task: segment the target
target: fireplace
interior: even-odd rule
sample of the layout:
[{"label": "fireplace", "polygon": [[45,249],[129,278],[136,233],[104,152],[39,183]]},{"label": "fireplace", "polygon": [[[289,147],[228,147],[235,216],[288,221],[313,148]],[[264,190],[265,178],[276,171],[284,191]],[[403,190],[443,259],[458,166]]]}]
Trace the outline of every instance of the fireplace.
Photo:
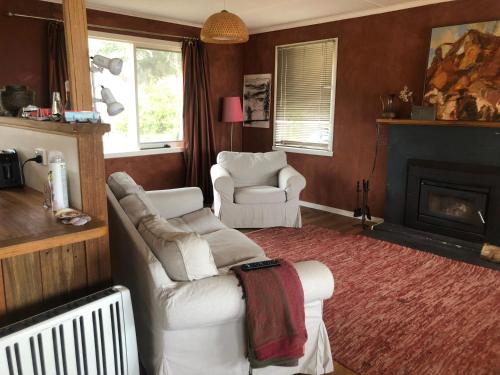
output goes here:
[{"label": "fireplace", "polygon": [[467,164],[450,163],[409,159],[408,164],[405,221],[405,225],[412,228],[448,236],[468,241],[496,243],[500,242],[500,214],[499,210],[500,178],[499,168]]},{"label": "fireplace", "polygon": [[391,126],[388,142],[388,159],[385,195],[384,222],[365,232],[368,236],[470,263],[500,270],[500,264],[480,258],[484,243],[500,246],[500,129],[491,128],[442,126],[430,126],[423,124],[420,126]]}]

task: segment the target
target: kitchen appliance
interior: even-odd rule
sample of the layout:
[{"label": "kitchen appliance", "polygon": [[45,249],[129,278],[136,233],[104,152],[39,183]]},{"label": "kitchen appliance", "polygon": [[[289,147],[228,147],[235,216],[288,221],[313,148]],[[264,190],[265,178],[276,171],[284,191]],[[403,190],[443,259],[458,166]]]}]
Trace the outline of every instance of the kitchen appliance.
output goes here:
[{"label": "kitchen appliance", "polygon": [[0,150],[0,188],[5,188],[22,186],[24,182],[23,179],[20,159],[18,154],[15,149]]}]

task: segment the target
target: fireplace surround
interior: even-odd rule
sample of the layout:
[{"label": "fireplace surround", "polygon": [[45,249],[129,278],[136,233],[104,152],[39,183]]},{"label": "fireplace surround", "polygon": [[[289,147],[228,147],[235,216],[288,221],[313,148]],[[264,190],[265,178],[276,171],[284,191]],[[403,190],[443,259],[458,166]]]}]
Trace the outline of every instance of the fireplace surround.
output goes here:
[{"label": "fireplace surround", "polygon": [[[481,259],[480,253],[484,243],[488,242],[500,246],[500,203],[498,179],[500,175],[500,129],[447,126],[407,126],[394,124],[389,127],[388,144],[388,160],[385,193],[384,223],[374,227],[374,231],[364,232],[369,236],[471,263],[500,270],[500,264]],[[483,224],[477,211],[480,211],[486,224]]]}]

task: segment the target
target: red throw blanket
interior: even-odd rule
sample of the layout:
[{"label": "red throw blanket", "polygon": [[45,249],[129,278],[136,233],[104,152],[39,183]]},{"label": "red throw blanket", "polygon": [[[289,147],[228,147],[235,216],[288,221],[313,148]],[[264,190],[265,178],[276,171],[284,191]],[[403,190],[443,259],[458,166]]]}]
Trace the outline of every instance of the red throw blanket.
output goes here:
[{"label": "red throw blanket", "polygon": [[280,259],[281,266],[248,271],[243,271],[240,266],[234,267],[233,270],[241,283],[246,301],[246,326],[248,341],[248,356],[252,368],[258,368],[268,366],[294,366],[298,364],[298,359],[304,355],[304,345],[307,339],[307,332],[305,326],[304,295],[301,282],[295,269],[290,262]]}]

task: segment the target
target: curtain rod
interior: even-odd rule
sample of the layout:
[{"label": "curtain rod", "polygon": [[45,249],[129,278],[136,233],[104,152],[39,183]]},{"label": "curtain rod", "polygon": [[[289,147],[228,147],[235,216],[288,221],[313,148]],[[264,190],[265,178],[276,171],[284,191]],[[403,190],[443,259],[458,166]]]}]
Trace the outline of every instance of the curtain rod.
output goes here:
[{"label": "curtain rod", "polygon": [[[92,24],[88,24],[88,27],[99,29],[114,31],[123,32],[130,32],[136,34],[140,34],[144,35],[161,37],[174,38],[189,40],[199,40],[195,37],[189,37],[170,34],[162,33],[151,32],[133,29],[124,28]],[[17,13],[9,12],[6,14],[10,17],[14,17],[34,19],[41,20],[51,21],[64,23],[63,19],[44,17],[36,16]]]}]

